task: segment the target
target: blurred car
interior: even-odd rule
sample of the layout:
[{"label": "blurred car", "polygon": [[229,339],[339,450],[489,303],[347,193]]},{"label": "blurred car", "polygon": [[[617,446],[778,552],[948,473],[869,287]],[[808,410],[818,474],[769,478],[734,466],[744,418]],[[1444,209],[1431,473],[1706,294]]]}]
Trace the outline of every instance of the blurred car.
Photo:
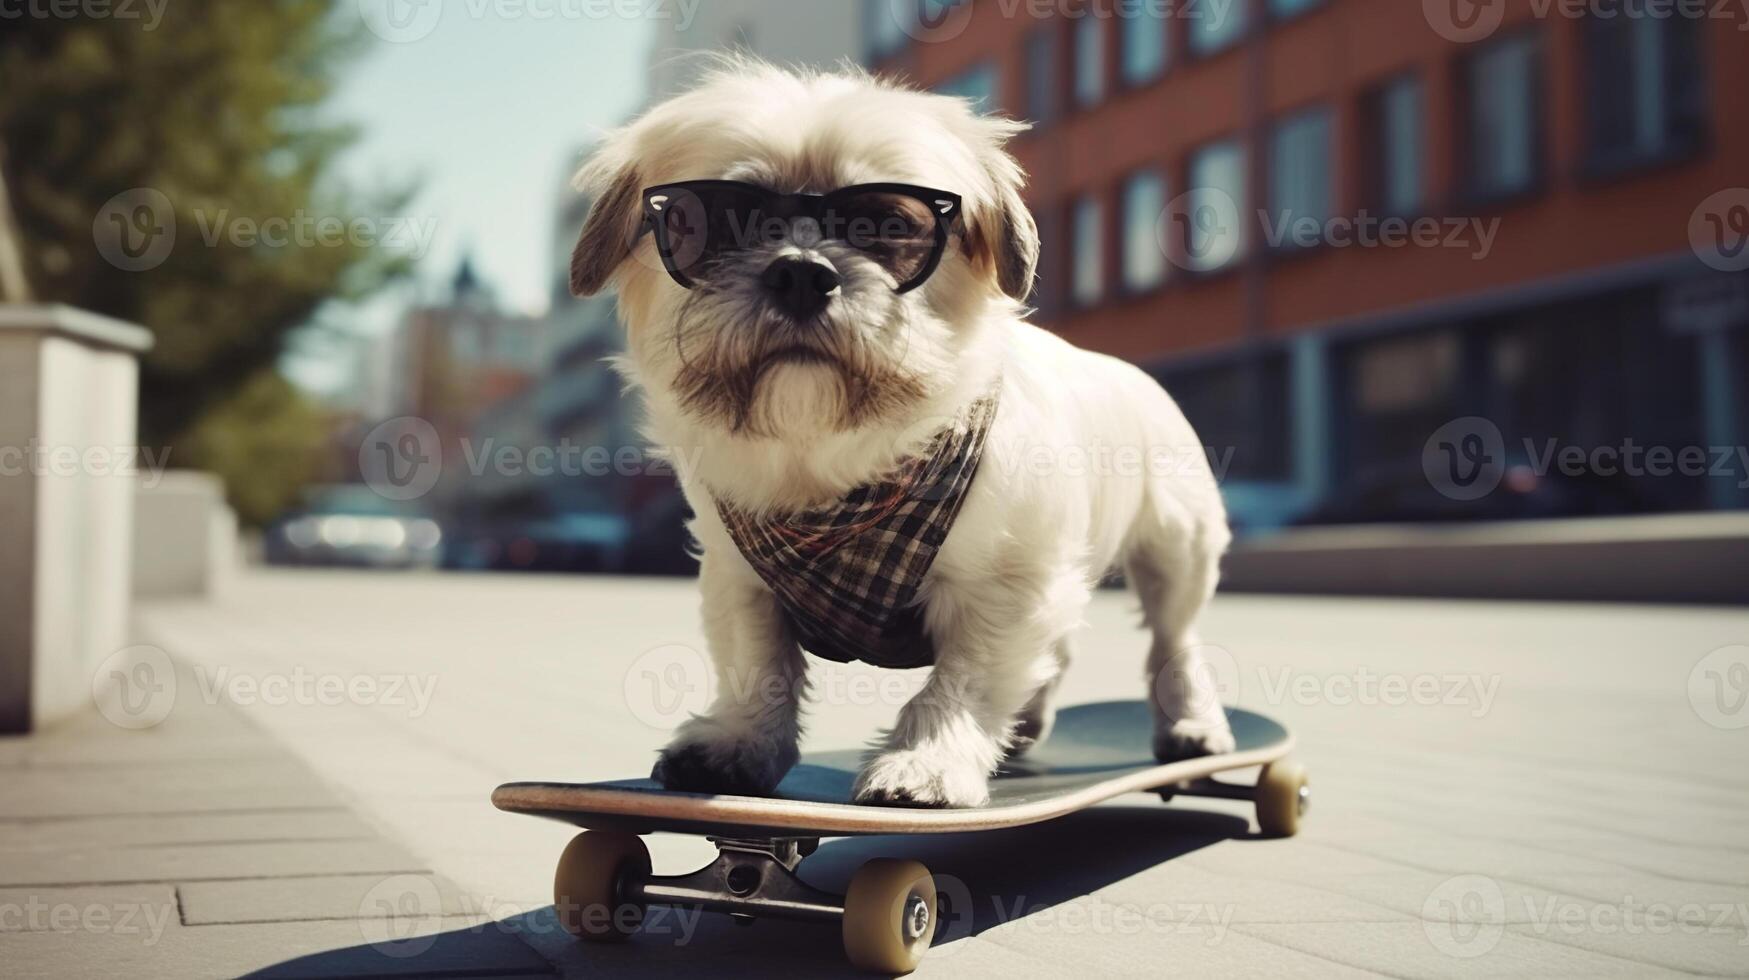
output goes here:
[{"label": "blurred car", "polygon": [[640,510],[633,518],[634,534],[624,571],[629,574],[691,577],[698,573],[699,564],[693,553],[695,545],[687,526],[691,511],[682,494],[677,490],[661,496]]},{"label": "blurred car", "polygon": [[389,500],[363,484],[319,487],[307,493],[304,505],[268,526],[263,544],[268,564],[364,567],[369,568],[434,568],[440,563],[445,535],[440,525],[413,505]]},{"label": "blurred car", "polygon": [[454,570],[560,572],[621,572],[631,531],[630,523],[617,514],[579,513],[516,514],[477,518],[460,522],[453,530],[444,553],[443,566]]},{"label": "blurred car", "polygon": [[1398,467],[1378,470],[1354,481],[1349,489],[1293,522],[1301,526],[1530,520],[1577,516],[1609,516],[1651,513],[1661,509],[1632,478],[1620,475],[1538,473],[1525,464],[1508,465],[1497,489],[1476,500],[1458,500],[1438,492],[1419,465],[1406,463]]}]

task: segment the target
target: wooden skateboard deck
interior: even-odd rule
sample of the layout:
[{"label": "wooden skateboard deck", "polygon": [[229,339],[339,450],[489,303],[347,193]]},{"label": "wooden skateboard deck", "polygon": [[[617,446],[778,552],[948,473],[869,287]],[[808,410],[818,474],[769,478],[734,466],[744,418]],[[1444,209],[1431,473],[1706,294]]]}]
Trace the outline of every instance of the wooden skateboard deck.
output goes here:
[{"label": "wooden skateboard deck", "polygon": [[1207,778],[1219,772],[1268,763],[1289,754],[1294,740],[1283,727],[1262,715],[1235,709],[1228,712],[1238,747],[1234,753],[1161,764],[1151,756],[1151,717],[1144,701],[1119,701],[1063,708],[1047,741],[1025,756],[1011,761],[991,780],[989,804],[970,809],[930,809],[856,804],[850,796],[861,752],[851,751],[809,754],[785,778],[772,798],[670,792],[647,778],[582,784],[523,782],[501,785],[492,796],[498,809],[564,821],[583,828],[640,834],[667,832],[722,836],[807,837],[975,831],[1014,827],[1065,815],[1116,796]]},{"label": "wooden skateboard deck", "polygon": [[[928,948],[938,920],[935,880],[918,862],[875,858],[858,869],[845,895],[823,893],[804,882],[795,870],[825,836],[993,831],[1058,818],[1128,792],[1253,800],[1259,825],[1266,834],[1293,835],[1309,798],[1305,770],[1287,757],[1294,741],[1284,727],[1260,714],[1234,709],[1227,712],[1237,744],[1235,752],[1162,764],[1151,757],[1151,711],[1140,700],[1075,706],[1062,710],[1048,739],[992,777],[988,804],[977,808],[933,809],[857,804],[850,799],[861,751],[808,754],[768,798],[668,791],[647,778],[582,784],[519,782],[499,786],[491,798],[498,809],[558,820],[586,829],[565,848],[555,876],[554,905],[562,925],[579,938],[599,942],[621,941],[637,929],[649,905],[689,906],[749,918],[763,915],[840,923],[847,958],[859,968],[891,974],[910,972]],[[708,836],[718,847],[718,860],[688,875],[652,875],[649,854],[639,835],[669,832]],[[1256,785],[1216,781],[1217,772],[1262,766]]]}]

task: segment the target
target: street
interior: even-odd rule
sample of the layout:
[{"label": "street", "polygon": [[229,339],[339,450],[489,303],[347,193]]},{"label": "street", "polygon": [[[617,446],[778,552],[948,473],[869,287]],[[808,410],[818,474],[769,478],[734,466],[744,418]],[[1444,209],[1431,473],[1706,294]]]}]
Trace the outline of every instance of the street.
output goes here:
[{"label": "street", "polygon": [[[1130,796],[1056,823],[980,835],[828,841],[801,871],[822,888],[840,888],[860,861],[878,855],[921,859],[956,899],[918,976],[1109,975],[1749,975],[1749,850],[1740,827],[1749,789],[1742,763],[1749,713],[1727,685],[1749,639],[1749,611],[1702,608],[1220,596],[1202,630],[1228,702],[1277,717],[1294,731],[1315,791],[1303,832],[1292,840],[1258,839],[1243,804]],[[169,655],[177,671],[150,710],[167,719],[134,732],[96,719],[0,746],[12,790],[0,791],[6,903],[176,905],[155,939],[112,933],[69,946],[61,929],[0,921],[0,953],[12,975],[68,975],[128,964],[202,975],[268,969],[278,976],[453,971],[576,975],[833,974],[843,970],[836,927],[665,913],[624,947],[579,946],[556,928],[549,906],[552,867],[572,828],[494,811],[489,791],[506,780],[584,781],[644,775],[669,729],[710,693],[693,583],[666,580],[251,571],[215,602],[146,604],[135,617],[140,656]],[[814,662],[806,749],[857,747],[889,720],[920,677]],[[1144,637],[1127,593],[1098,595],[1065,686],[1065,704],[1140,696]],[[713,853],[703,840],[660,836],[650,841],[657,873],[691,871]]]}]

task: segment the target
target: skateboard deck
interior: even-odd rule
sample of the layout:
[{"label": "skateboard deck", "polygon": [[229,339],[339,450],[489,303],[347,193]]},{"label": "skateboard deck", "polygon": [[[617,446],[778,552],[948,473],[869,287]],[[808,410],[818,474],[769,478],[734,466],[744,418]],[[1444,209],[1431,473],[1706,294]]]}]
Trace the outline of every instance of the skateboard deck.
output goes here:
[{"label": "skateboard deck", "polygon": [[[499,786],[491,799],[502,810],[562,821],[586,829],[565,848],[555,876],[554,901],[561,925],[580,939],[599,942],[622,941],[637,929],[648,905],[689,906],[747,919],[765,915],[840,923],[846,955],[853,965],[875,972],[905,973],[918,966],[938,923],[935,879],[916,861],[875,858],[856,871],[844,896],[820,892],[795,873],[822,837],[965,832],[1010,828],[1061,817],[1123,794],[1141,791],[1253,801],[1263,833],[1284,836],[1295,834],[1309,798],[1305,769],[1287,757],[1294,740],[1284,727],[1260,714],[1234,709],[1227,711],[1237,745],[1232,753],[1161,764],[1151,756],[1151,711],[1143,701],[1118,701],[1065,708],[1046,742],[1008,763],[990,781],[990,800],[983,807],[938,809],[857,804],[850,796],[862,751],[828,752],[804,756],[769,798],[668,791],[647,778],[578,784],[521,782]],[[669,832],[706,836],[717,845],[718,860],[688,875],[655,876],[641,834]],[[1216,773],[1261,766],[1256,785],[1217,780]]]},{"label": "skateboard deck", "polygon": [[807,837],[958,832],[1007,828],[1059,817],[1116,796],[1207,778],[1218,772],[1268,763],[1289,753],[1293,737],[1279,724],[1261,715],[1237,709],[1228,712],[1238,748],[1233,753],[1161,764],[1151,756],[1151,716],[1144,701],[1117,701],[1063,708],[1047,741],[1026,755],[1008,762],[990,782],[990,800],[985,806],[965,809],[934,809],[856,804],[850,793],[863,753],[854,750],[805,755],[769,798],[687,793],[666,790],[647,778],[580,784],[521,782],[499,786],[492,799],[499,809],[568,822],[582,828],[641,834],[664,832],[722,836]]}]

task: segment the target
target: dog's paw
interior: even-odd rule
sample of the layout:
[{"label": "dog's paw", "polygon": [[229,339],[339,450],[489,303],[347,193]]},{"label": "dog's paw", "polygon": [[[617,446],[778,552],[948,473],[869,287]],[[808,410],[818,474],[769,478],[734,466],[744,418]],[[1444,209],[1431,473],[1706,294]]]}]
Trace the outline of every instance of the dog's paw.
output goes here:
[{"label": "dog's paw", "polygon": [[1014,759],[1021,757],[1047,740],[1055,722],[1055,710],[1051,709],[1034,713],[1023,713],[1015,725],[1009,739],[1003,758]]},{"label": "dog's paw", "polygon": [[936,755],[922,750],[903,749],[886,752],[872,759],[859,774],[853,792],[855,802],[869,804],[929,807],[977,807],[986,804],[989,798],[986,773],[974,766],[944,762]]},{"label": "dog's paw", "polygon": [[1195,719],[1185,719],[1157,728],[1153,742],[1154,755],[1159,761],[1166,763],[1211,755],[1227,754],[1236,750],[1236,740],[1224,718],[1218,721]]},{"label": "dog's paw", "polygon": [[708,718],[695,718],[680,730],[672,742],[661,751],[650,777],[668,790],[735,795],[770,795],[797,759],[799,753],[792,739],[736,737]]}]

